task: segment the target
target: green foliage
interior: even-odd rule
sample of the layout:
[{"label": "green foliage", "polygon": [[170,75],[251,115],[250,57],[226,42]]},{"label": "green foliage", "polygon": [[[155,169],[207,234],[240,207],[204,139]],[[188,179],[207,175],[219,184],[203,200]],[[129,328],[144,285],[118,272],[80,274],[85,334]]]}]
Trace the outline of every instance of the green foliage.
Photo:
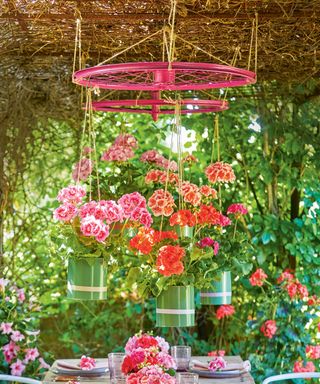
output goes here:
[{"label": "green foliage", "polygon": [[[149,330],[155,327],[154,300],[141,301],[139,297],[148,287],[142,278],[136,292],[129,292],[127,287],[141,272],[137,265],[137,256],[112,254],[113,267],[108,280],[110,300],[103,303],[73,303],[66,300],[64,255],[69,251],[63,248],[55,248],[50,240],[50,233],[56,226],[52,220],[52,212],[56,205],[55,198],[59,189],[68,183],[72,166],[79,157],[80,129],[73,129],[65,123],[51,121],[47,123],[39,122],[32,138],[25,143],[25,152],[18,155],[24,167],[18,167],[18,162],[11,161],[6,169],[6,179],[11,182],[4,213],[5,252],[3,274],[21,286],[25,286],[39,297],[42,306],[41,332],[40,336],[43,347],[57,356],[74,357],[84,353],[103,356],[111,350],[120,350],[128,337],[140,329]],[[243,202],[249,210],[246,235],[250,242],[248,249],[224,243],[225,249],[231,248],[233,254],[239,254],[238,265],[234,265],[234,271],[251,272],[251,266],[241,261],[248,256],[255,268],[262,267],[272,282],[286,268],[294,269],[299,280],[308,287],[311,294],[320,295],[319,220],[320,191],[318,171],[320,167],[319,101],[309,99],[310,90],[305,88],[283,96],[276,96],[271,100],[250,100],[237,98],[229,103],[231,109],[220,114],[220,154],[222,160],[233,164],[237,178],[234,188],[225,190],[224,210],[232,202]],[[247,278],[238,279],[234,274],[233,301],[237,313],[229,320],[217,321],[214,308],[199,309],[196,329],[156,329],[172,342],[185,342],[191,345],[194,353],[204,354],[213,349],[225,348],[228,353],[240,354],[245,358],[250,356],[256,381],[274,373],[292,371],[293,364],[300,358],[305,359],[305,345],[319,343],[316,331],[319,308],[309,308],[300,302],[291,302],[285,294],[270,287],[265,293],[259,288],[251,288]],[[97,123],[97,152],[102,153],[120,132],[130,132],[138,138],[141,152],[155,148],[169,152],[163,141],[170,142],[171,132],[170,120],[165,117],[154,125],[148,116],[101,114]],[[217,158],[217,152],[212,153],[213,120],[211,115],[182,117],[182,124],[194,138],[186,137],[185,149],[194,148],[193,153],[200,162],[191,170],[196,180],[201,179],[201,169]],[[118,194],[142,187],[143,170],[138,168],[131,179],[129,166],[123,172],[123,182],[117,185]],[[262,322],[272,317],[277,321],[278,330],[274,339],[266,339],[259,331]],[[116,170],[111,170],[106,179],[102,179],[103,189],[107,191]],[[125,257],[127,268],[120,270],[118,261]],[[164,281],[155,281],[154,290],[160,289]],[[14,148],[15,137],[13,132],[10,148]],[[221,258],[228,260],[228,254],[221,253]],[[210,259],[203,258],[204,268]]]}]

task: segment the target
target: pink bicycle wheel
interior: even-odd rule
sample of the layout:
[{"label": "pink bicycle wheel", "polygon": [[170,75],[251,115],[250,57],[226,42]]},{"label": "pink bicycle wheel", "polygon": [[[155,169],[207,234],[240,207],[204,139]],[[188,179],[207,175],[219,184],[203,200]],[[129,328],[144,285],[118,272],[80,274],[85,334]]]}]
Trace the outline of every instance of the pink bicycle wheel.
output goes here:
[{"label": "pink bicycle wheel", "polygon": [[169,70],[169,62],[137,62],[133,63],[126,63],[96,66],[74,72],[73,81],[77,84],[88,87],[96,87],[105,89],[147,91],[171,91],[198,90],[216,88],[236,87],[255,83],[256,79],[255,73],[250,71],[229,66],[207,63],[172,62]]},{"label": "pink bicycle wheel", "polygon": [[[162,100],[158,99],[138,100],[133,99],[131,100],[116,100],[96,101],[91,104],[94,111],[115,112],[140,113],[152,115],[154,121],[157,121],[159,114],[175,114],[175,101]],[[205,100],[185,99],[179,101],[181,114],[208,113],[216,112],[226,110],[229,106],[227,101],[215,100]]]}]

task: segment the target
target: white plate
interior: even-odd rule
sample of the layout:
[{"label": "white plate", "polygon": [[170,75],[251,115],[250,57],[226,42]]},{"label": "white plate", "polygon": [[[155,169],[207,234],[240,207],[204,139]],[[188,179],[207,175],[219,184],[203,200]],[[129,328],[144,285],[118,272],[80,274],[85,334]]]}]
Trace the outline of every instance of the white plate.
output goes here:
[{"label": "white plate", "polygon": [[217,371],[213,372],[208,370],[192,369],[190,371],[197,374],[201,377],[210,378],[229,378],[238,377],[245,373],[247,372],[243,370],[231,370],[229,371],[225,370],[221,371]]}]

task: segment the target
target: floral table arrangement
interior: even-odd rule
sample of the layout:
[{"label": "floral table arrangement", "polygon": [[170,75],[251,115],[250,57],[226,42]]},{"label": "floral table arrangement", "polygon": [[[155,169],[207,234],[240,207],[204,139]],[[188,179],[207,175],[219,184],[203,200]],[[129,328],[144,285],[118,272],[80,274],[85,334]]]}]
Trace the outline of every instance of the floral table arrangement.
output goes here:
[{"label": "floral table arrangement", "polygon": [[125,347],[125,351],[126,355],[122,365],[122,371],[126,376],[126,383],[129,384],[151,383],[156,384],[174,384],[176,381],[174,377],[176,366],[175,362],[169,354],[169,345],[162,337],[155,337],[149,334],[141,333],[130,338]]}]

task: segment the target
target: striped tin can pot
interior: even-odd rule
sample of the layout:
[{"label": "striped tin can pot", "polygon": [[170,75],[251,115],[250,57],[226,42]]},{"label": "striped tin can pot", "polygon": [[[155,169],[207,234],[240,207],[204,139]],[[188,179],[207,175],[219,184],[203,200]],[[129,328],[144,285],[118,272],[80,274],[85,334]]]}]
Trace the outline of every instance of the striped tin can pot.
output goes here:
[{"label": "striped tin can pot", "polygon": [[157,297],[156,304],[156,327],[190,327],[195,325],[195,307],[194,286],[171,286]]},{"label": "striped tin can pot", "polygon": [[226,271],[220,273],[217,277],[217,279],[212,282],[212,289],[206,290],[202,290],[200,293],[201,305],[218,305],[231,304],[232,294],[231,273],[230,271]]},{"label": "striped tin can pot", "polygon": [[107,300],[107,289],[106,285],[107,269],[102,258],[92,258],[88,259],[84,258],[74,259],[76,258],[69,258],[68,263],[68,279],[67,296],[72,299],[79,300]]},{"label": "striped tin can pot", "polygon": [[193,236],[193,227],[186,226],[182,226],[176,225],[178,226],[175,226],[176,231],[179,237],[192,238]]}]

